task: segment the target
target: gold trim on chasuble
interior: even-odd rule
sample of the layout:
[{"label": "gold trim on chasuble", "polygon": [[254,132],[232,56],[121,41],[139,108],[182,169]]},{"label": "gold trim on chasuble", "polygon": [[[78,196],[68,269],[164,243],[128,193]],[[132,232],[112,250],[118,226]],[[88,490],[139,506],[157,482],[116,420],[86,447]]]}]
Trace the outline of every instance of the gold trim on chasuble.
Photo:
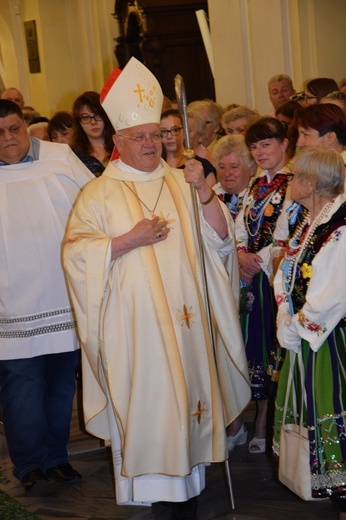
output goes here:
[{"label": "gold trim on chasuble", "polygon": [[[172,319],[167,300],[163,282],[161,276],[156,257],[154,245],[140,248],[140,255],[145,269],[146,277],[157,319],[164,344],[171,346],[166,351],[173,377],[174,380],[179,382],[175,385],[177,407],[179,408],[181,420],[184,421],[185,416],[183,403],[188,403],[188,392],[185,380],[183,368],[181,361]],[[139,200],[131,195],[131,203],[128,202],[128,209],[134,224],[144,219],[145,217],[142,206]],[[132,193],[121,183],[125,201]],[[164,186],[162,192],[167,185],[165,176]],[[135,183],[132,183],[135,191]]]},{"label": "gold trim on chasuble", "polygon": [[[180,403],[188,402],[188,393],[185,381],[184,374],[171,316],[162,280],[156,258],[154,245],[142,248],[140,252],[143,262],[146,267],[145,271],[150,292],[152,296],[152,300],[157,317],[164,343],[172,348],[166,350],[172,372],[175,372],[174,376],[180,383],[176,386],[176,390],[184,389],[184,395],[177,395],[177,402],[180,409],[180,414],[183,419],[185,410],[181,407]],[[196,257],[195,250],[193,246],[195,242],[194,237],[191,232],[190,207],[184,204],[184,208],[181,207],[182,194],[177,184],[171,175],[164,176],[164,186],[162,192],[166,186],[169,190],[172,197],[180,219],[183,236],[189,262],[196,286],[200,287],[196,272]],[[136,197],[131,199],[134,203],[128,204],[129,210],[134,223],[135,223],[145,218],[142,205],[136,192],[135,183],[131,181],[131,187]],[[185,303],[182,311],[178,311],[182,317],[177,316],[177,319],[185,320],[186,326],[191,325],[191,317],[198,315],[190,312]],[[208,410],[201,407],[200,400],[197,404],[197,411],[191,412],[191,417],[198,417],[198,424],[200,424],[202,415]],[[202,313],[202,321],[204,330],[204,334],[209,344],[209,333],[205,313]],[[204,307],[204,303],[199,290],[197,290],[200,309]],[[214,363],[214,356],[210,354],[212,348],[208,348],[208,361]],[[126,200],[129,194],[123,184],[122,189]],[[170,222],[175,221],[172,218]],[[164,322],[165,326],[161,327]],[[160,301],[160,305],[156,304]]]}]

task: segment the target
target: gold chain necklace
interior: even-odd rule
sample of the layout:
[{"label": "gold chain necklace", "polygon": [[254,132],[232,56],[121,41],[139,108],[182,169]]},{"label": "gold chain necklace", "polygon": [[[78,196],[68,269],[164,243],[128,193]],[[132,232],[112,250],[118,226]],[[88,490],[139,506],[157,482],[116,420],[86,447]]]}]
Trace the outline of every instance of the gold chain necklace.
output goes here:
[{"label": "gold chain necklace", "polygon": [[150,213],[153,218],[155,215],[155,211],[161,195],[164,183],[164,178],[163,176],[161,185],[157,199],[153,209],[151,210],[141,199],[137,194],[126,182],[122,180],[123,184],[132,192],[141,203]]}]

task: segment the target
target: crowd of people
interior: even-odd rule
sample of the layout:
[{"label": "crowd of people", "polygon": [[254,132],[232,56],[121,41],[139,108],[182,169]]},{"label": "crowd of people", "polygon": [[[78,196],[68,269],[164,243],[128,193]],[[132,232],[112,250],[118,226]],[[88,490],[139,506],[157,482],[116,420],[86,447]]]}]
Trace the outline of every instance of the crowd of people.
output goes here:
[{"label": "crowd of people", "polygon": [[[233,103],[224,108],[211,99],[189,102],[185,115],[162,92],[158,81],[144,66],[133,57],[122,71],[114,70],[100,93],[88,91],[77,97],[71,110],[57,112],[50,118],[43,118],[31,107],[25,107],[22,94],[13,87],[3,92],[0,102],[0,177],[3,183],[1,211],[3,224],[0,335],[0,395],[1,415],[15,474],[28,494],[41,489],[49,479],[76,481],[82,477],[68,462],[67,445],[80,343],[85,424],[90,433],[110,442],[114,470],[117,504],[151,505],[154,518],[197,519],[197,498],[205,486],[205,464],[228,461],[229,452],[246,442],[253,457],[271,449],[280,462],[280,434],[287,425],[304,426],[308,431],[311,498],[330,498],[335,502],[340,520],[346,520],[346,295],[342,264],[346,245],[346,81],[318,77],[307,82],[304,91],[297,93],[290,77],[282,73],[268,80],[268,96],[273,106],[271,114],[261,114],[254,108]],[[253,438],[249,440],[242,415],[251,399],[257,404]],[[187,125],[195,157],[185,157],[184,132]]]}]

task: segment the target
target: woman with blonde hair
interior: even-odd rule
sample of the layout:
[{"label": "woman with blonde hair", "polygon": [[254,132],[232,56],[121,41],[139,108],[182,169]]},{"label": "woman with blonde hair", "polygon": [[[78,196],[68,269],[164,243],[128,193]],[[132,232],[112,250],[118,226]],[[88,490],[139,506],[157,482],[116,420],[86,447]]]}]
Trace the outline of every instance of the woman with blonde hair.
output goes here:
[{"label": "woman with blonde hair", "polygon": [[240,134],[244,135],[248,126],[258,120],[260,117],[259,113],[255,110],[248,107],[244,105],[241,105],[226,112],[222,115],[221,120],[221,124],[225,134],[231,135],[234,134]]}]

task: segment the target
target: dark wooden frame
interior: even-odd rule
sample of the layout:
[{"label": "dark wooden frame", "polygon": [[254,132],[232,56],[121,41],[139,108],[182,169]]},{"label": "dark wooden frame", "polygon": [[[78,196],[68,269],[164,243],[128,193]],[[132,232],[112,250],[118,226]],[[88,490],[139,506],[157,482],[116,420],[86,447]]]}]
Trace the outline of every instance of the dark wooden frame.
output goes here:
[{"label": "dark wooden frame", "polygon": [[114,16],[119,26],[119,36],[116,40],[115,52],[120,68],[123,68],[130,58],[134,56],[145,64],[155,75],[160,83],[163,91],[170,99],[175,99],[174,84],[174,78],[177,73],[181,74],[185,84],[188,102],[203,98],[215,99],[214,83],[197,20],[195,11],[203,9],[207,12],[207,0],[116,0]]}]

